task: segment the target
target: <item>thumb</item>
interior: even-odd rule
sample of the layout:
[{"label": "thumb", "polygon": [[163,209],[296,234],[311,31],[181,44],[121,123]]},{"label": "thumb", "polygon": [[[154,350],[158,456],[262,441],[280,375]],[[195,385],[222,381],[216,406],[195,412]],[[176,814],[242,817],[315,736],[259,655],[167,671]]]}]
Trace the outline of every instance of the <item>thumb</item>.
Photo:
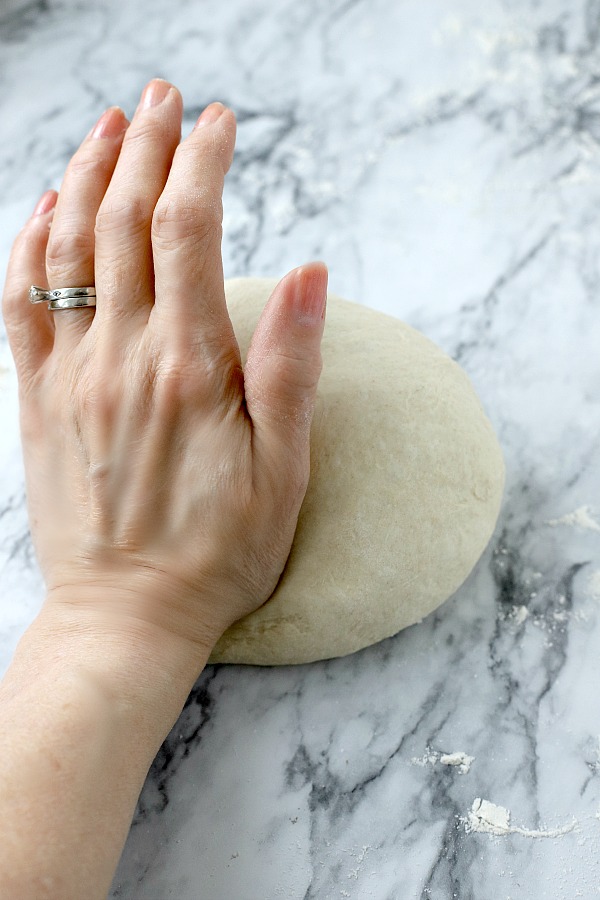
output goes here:
[{"label": "thumb", "polygon": [[246,406],[254,427],[255,438],[259,444],[265,440],[272,451],[278,452],[281,443],[300,452],[308,452],[308,441],[318,383],[322,367],[321,354],[321,341],[324,327],[328,272],[324,262],[314,262],[292,270],[276,286],[267,303],[256,328],[248,354],[245,370],[245,384]]}]

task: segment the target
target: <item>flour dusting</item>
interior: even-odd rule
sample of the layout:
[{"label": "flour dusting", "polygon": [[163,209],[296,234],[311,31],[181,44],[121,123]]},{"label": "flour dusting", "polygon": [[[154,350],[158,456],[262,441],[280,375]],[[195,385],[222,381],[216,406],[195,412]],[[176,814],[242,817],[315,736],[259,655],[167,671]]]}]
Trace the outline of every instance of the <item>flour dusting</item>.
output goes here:
[{"label": "flour dusting", "polygon": [[519,606],[512,606],[512,616],[513,620],[517,626],[522,625],[525,620],[529,617],[529,611],[526,606],[523,605]]},{"label": "flour dusting", "polygon": [[475,757],[469,755],[462,751],[457,751],[450,753],[441,753],[437,751],[433,751],[427,746],[425,754],[421,757],[413,757],[410,763],[423,767],[429,765],[433,766],[439,763],[448,766],[456,767],[461,774],[467,774]]},{"label": "flour dusting", "polygon": [[353,878],[357,880],[360,870],[362,864],[366,856],[373,848],[367,845],[363,845],[360,853],[354,857],[356,862],[357,862],[357,866],[348,873],[347,878]]},{"label": "flour dusting", "polygon": [[431,751],[431,749],[427,748],[424,755],[421,757],[415,757],[411,758],[411,764],[420,766],[424,767],[428,765],[435,765],[439,758],[440,754],[435,751]]},{"label": "flour dusting", "polygon": [[475,758],[461,751],[457,751],[453,753],[441,755],[439,761],[442,764],[457,767],[462,774],[468,774],[471,765]]},{"label": "flour dusting", "polygon": [[510,811],[504,807],[492,803],[484,799],[476,798],[467,817],[463,819],[466,831],[484,833],[501,836],[509,834],[516,834],[531,838],[555,838],[560,837],[574,830],[577,824],[575,819],[569,824],[560,828],[546,830],[528,829],[510,825]]},{"label": "flour dusting", "polygon": [[510,814],[507,809],[480,798],[476,798],[473,803],[467,819],[467,831],[472,831],[485,832],[499,835],[509,833],[509,827]]},{"label": "flour dusting", "polygon": [[548,520],[546,524],[553,527],[560,525],[574,526],[600,532],[600,524],[593,518],[589,505],[584,505],[574,511],[556,519]]}]

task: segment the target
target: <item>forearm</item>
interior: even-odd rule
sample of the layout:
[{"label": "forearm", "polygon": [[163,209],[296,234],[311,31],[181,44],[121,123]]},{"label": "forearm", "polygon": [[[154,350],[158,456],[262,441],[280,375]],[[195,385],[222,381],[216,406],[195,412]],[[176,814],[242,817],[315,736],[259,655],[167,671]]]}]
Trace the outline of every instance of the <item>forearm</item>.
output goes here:
[{"label": "forearm", "polygon": [[0,826],[0,896],[30,900],[92,900],[106,897],[147,771],[161,743],[175,721],[196,678],[207,659],[209,650],[188,654],[144,634],[117,636],[100,628],[65,628],[44,611],[25,634],[0,689],[0,772],[0,806],[3,814]]}]

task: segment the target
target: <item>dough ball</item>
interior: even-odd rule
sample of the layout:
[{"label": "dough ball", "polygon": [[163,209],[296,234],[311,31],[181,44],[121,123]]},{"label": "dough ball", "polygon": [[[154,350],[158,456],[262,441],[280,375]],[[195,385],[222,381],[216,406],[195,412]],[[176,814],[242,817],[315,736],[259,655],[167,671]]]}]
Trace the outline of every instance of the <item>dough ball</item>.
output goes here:
[{"label": "dough ball", "polygon": [[[263,665],[302,663],[349,654],[392,635],[418,621],[444,602],[466,579],[489,541],[497,520],[504,483],[504,465],[498,441],[465,372],[425,336],[393,317],[329,295],[323,350],[323,367],[311,437],[311,475],[289,558],[275,592],[263,606],[231,627],[218,642],[209,661]],[[269,279],[234,279],[226,282],[227,302],[244,361],[256,323],[276,282]]]}]

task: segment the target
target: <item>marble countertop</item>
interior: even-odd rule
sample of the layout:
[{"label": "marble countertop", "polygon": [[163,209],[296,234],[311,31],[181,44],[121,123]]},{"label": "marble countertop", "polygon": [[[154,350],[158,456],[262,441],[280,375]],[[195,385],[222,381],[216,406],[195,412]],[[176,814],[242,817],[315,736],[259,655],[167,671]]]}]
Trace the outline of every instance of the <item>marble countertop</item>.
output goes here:
[{"label": "marble countertop", "polygon": [[[313,257],[329,263],[331,291],[402,318],[434,339],[467,370],[498,433],[507,463],[507,488],[498,528],[484,557],[459,592],[423,623],[350,657],[306,666],[274,668],[219,666],[206,668],[148,777],[110,897],[131,900],[532,900],[600,897],[600,223],[600,5],[597,0],[371,0],[231,0],[227,3],[153,0],[37,0],[1,19],[0,276],[16,232],[45,187],[57,187],[70,154],[105,106],[118,102],[131,113],[144,81],[157,74],[177,82],[187,104],[186,131],[203,105],[218,98],[234,107],[239,121],[239,145],[225,191],[224,259],[227,276],[278,275]],[[0,473],[1,665],[4,670],[20,635],[39,609],[43,593],[28,534],[17,423],[16,379],[3,335],[0,378],[1,458]]]}]

